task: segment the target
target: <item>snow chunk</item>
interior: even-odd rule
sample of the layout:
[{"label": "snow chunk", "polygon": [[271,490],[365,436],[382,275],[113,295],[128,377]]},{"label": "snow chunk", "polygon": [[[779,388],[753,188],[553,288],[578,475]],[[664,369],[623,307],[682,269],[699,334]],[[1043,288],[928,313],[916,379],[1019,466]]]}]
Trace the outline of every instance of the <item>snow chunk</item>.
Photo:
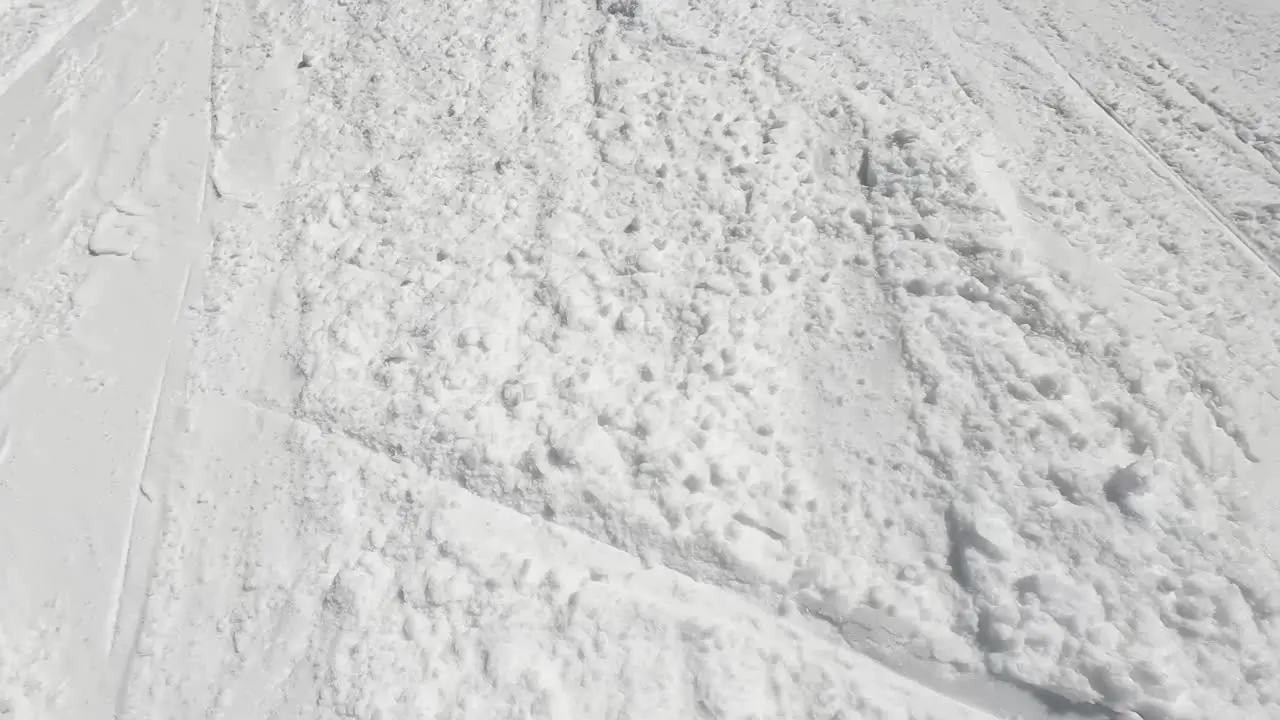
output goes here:
[{"label": "snow chunk", "polygon": [[1010,528],[1006,518],[998,507],[973,503],[954,502],[948,512],[948,525],[950,529],[952,542],[961,548],[974,548],[987,557],[997,561],[1009,560],[1015,553],[1018,543],[1016,534]]}]

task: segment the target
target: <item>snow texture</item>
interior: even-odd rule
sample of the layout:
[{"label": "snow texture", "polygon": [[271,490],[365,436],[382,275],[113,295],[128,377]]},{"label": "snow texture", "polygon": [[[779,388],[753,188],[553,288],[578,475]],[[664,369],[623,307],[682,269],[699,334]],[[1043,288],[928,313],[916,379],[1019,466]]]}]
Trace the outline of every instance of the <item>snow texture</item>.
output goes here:
[{"label": "snow texture", "polygon": [[212,0],[204,6],[148,0],[20,3],[0,9],[0,363],[0,718],[902,718],[1107,718],[1161,720],[1280,718],[1280,449],[1280,188],[1279,10],[1260,0],[1216,0],[1216,4],[959,0],[869,4],[853,0],[444,0],[432,3]]}]

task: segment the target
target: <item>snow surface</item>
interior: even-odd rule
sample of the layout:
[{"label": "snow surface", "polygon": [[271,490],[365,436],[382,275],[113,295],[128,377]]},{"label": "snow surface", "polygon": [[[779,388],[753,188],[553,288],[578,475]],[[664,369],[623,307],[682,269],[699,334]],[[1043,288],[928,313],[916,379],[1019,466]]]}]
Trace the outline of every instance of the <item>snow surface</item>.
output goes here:
[{"label": "snow surface", "polygon": [[1164,720],[1280,718],[1280,265],[1280,7],[1266,1],[926,0],[912,3],[806,0],[307,1],[0,1],[0,718],[1110,718]]}]

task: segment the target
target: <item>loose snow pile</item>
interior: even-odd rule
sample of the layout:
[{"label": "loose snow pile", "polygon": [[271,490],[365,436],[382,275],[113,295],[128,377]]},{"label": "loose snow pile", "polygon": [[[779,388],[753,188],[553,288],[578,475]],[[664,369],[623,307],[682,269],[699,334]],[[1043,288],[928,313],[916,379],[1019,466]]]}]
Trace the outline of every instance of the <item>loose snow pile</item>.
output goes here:
[{"label": "loose snow pile", "polygon": [[[1280,714],[1280,589],[1270,435],[1279,431],[1280,161],[1253,94],[1219,95],[1165,54],[1141,63],[1158,41],[1091,31],[1085,11],[948,2],[908,7],[808,2],[276,3],[219,0],[207,19],[208,57],[189,49],[192,77],[208,83],[208,147],[193,233],[204,244],[187,278],[153,407],[106,656],[117,715],[249,717],[1009,717],[1268,718]],[[35,717],[31,698],[66,669],[24,666],[19,648],[0,648],[0,716]],[[136,249],[104,241],[85,250],[130,263]],[[1106,47],[1130,76],[1085,57]],[[103,699],[49,700],[65,714]]]}]

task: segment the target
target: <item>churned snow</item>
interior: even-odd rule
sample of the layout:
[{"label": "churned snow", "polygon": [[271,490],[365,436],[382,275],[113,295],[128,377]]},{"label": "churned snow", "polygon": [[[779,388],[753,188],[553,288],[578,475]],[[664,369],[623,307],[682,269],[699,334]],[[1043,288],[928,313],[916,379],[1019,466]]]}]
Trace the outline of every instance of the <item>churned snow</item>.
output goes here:
[{"label": "churned snow", "polygon": [[0,718],[1049,718],[1280,718],[1280,448],[1280,49],[1280,11],[1261,0],[1123,2],[771,0],[444,0],[434,3],[104,0],[98,3],[13,1],[0,9]]}]

